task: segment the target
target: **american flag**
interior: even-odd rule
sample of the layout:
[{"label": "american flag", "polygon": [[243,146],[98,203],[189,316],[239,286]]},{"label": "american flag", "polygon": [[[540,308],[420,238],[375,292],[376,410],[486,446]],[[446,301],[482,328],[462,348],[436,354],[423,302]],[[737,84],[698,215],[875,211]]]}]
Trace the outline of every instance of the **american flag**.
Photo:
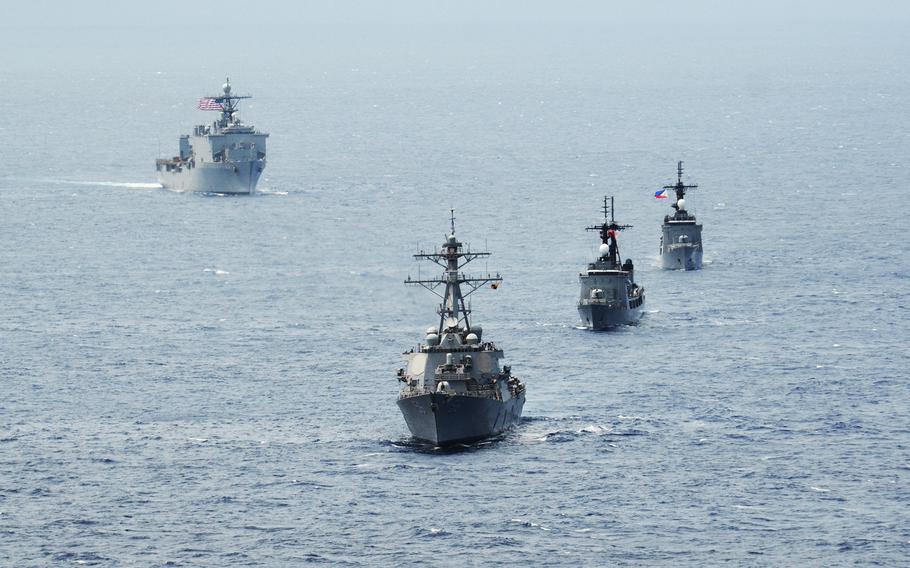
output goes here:
[{"label": "american flag", "polygon": [[203,98],[199,100],[199,101],[197,106],[199,110],[214,110],[219,111],[223,110],[223,105],[213,98]]}]

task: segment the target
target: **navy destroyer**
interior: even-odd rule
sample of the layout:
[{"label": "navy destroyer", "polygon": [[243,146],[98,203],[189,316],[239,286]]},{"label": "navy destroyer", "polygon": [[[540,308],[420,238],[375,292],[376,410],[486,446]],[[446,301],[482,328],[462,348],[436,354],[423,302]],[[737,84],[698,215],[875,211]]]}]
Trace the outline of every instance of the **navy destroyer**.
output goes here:
[{"label": "navy destroyer", "polygon": [[476,441],[497,435],[519,423],[525,399],[525,385],[512,375],[510,365],[501,366],[503,351],[492,342],[484,341],[483,330],[470,319],[471,310],[465,303],[465,298],[487,284],[496,289],[502,280],[500,274],[470,277],[459,271],[464,266],[477,258],[490,256],[489,252],[471,252],[456,237],[453,210],[450,233],[439,250],[414,254],[415,259],[431,261],[445,269],[441,277],[425,279],[408,277],[405,283],[425,287],[443,300],[437,309],[439,324],[426,330],[424,342],[404,354],[408,366],[398,370],[398,380],[403,383],[397,403],[414,438],[440,446]]},{"label": "navy destroyer", "polygon": [[239,101],[250,96],[232,94],[230,82],[226,79],[222,94],[200,99],[198,106],[200,110],[220,111],[221,117],[209,125],[196,125],[192,135],[182,135],[179,140],[179,154],[170,159],[157,159],[156,166],[158,181],[166,188],[178,191],[184,191],[223,194],[254,194],[260,176],[266,166],[266,145],[267,133],[257,131],[252,125],[243,124],[239,116]]},{"label": "navy destroyer", "polygon": [[578,310],[584,326],[594,330],[603,330],[622,325],[635,323],[641,316],[645,299],[644,288],[634,282],[634,267],[631,259],[621,260],[616,234],[632,226],[616,224],[613,213],[613,197],[605,197],[603,206],[604,220],[602,224],[586,227],[588,231],[598,231],[601,239],[596,260],[588,265],[586,271],[580,274],[581,289]]},{"label": "navy destroyer", "polygon": [[668,191],[675,191],[675,200],[671,205],[675,211],[672,215],[666,215],[662,225],[662,234],[660,248],[662,267],[666,269],[673,269],[696,270],[701,268],[703,255],[702,242],[702,225],[697,223],[695,215],[686,210],[686,203],[684,198],[687,191],[699,187],[695,185],[686,185],[682,182],[683,168],[683,162],[679,160],[677,169],[678,179],[677,184],[665,186],[654,195],[659,198],[665,198]]}]

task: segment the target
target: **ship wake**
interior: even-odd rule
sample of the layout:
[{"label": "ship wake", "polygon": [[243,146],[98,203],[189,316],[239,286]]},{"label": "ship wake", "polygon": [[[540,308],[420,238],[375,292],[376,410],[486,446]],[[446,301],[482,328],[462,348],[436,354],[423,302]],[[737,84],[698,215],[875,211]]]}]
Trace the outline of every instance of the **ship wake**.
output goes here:
[{"label": "ship wake", "polygon": [[161,189],[163,186],[159,183],[137,182],[105,181],[88,181],[76,180],[54,179],[37,179],[38,182],[63,185],[82,186],[112,187],[129,189],[148,190]]}]

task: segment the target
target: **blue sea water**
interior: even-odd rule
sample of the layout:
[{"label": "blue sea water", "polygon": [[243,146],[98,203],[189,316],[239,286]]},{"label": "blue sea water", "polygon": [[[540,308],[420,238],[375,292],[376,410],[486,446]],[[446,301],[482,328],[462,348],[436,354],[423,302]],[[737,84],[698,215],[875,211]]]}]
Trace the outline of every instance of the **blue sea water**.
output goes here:
[{"label": "blue sea water", "polygon": [[[910,561],[910,437],[908,367],[910,280],[904,188],[910,175],[910,76],[900,55],[908,51],[898,26],[842,22],[834,29],[701,30],[677,42],[643,26],[639,43],[604,36],[596,26],[528,24],[523,30],[381,33],[323,43],[281,35],[264,40],[269,55],[178,59],[175,45],[153,38],[113,50],[100,38],[69,59],[56,44],[27,62],[7,54],[2,74],[0,214],[0,560],[3,566],[586,565],[903,565]],[[395,405],[400,357],[435,320],[433,296],[401,285],[418,268],[409,255],[442,241],[452,206],[461,239],[495,254],[475,268],[503,272],[504,286],[474,295],[475,316],[529,388],[523,423],[499,440],[439,451],[413,442]],[[208,116],[194,110],[195,98],[217,90],[224,76],[256,97],[243,105],[244,117],[272,134],[261,196],[232,198],[171,193],[154,184],[153,159],[176,151],[177,136]],[[603,195],[615,195],[617,220],[634,225],[619,237],[623,255],[633,258],[648,299],[641,324],[609,334],[577,329],[577,276],[598,245],[584,227],[597,219]],[[662,272],[657,259],[660,220],[670,209],[652,193],[673,179],[680,158],[698,188],[686,199],[704,226],[706,267],[698,272]]]}]

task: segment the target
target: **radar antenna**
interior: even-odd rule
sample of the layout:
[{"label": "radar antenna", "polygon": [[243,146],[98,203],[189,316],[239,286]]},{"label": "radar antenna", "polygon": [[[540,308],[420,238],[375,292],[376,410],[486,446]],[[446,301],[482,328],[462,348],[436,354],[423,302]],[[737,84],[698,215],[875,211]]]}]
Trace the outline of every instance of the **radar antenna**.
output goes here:
[{"label": "radar antenna", "polygon": [[[464,245],[455,236],[455,220],[454,209],[450,209],[450,223],[451,231],[442,247],[431,252],[421,251],[413,255],[416,260],[428,260],[442,267],[444,271],[442,277],[412,279],[410,274],[403,283],[420,285],[438,296],[442,301],[436,310],[440,317],[438,331],[440,335],[447,330],[470,329],[469,317],[471,310],[464,299],[488,283],[500,283],[503,279],[499,273],[482,276],[467,276],[459,270],[477,258],[490,256],[490,252],[474,252],[464,249]],[[437,290],[440,286],[446,287],[442,293]],[[469,288],[466,292],[462,291],[462,284]]]},{"label": "radar antenna", "polygon": [[616,223],[614,215],[614,200],[613,196],[605,196],[602,210],[604,213],[604,222],[599,225],[593,225],[585,228],[589,231],[598,231],[600,235],[602,243],[608,245],[609,249],[607,254],[600,257],[608,260],[612,265],[617,266],[621,264],[621,259],[619,254],[618,245],[616,238],[616,231],[622,231],[633,226],[632,225]]},{"label": "radar antenna", "polygon": [[678,210],[678,201],[683,199],[687,190],[698,188],[697,184],[690,185],[686,185],[682,182],[683,168],[683,162],[679,160],[677,170],[678,180],[676,184],[663,186],[663,189],[674,190],[676,194],[676,201],[672,205],[673,208]]},{"label": "radar antenna", "polygon": [[[233,95],[231,87],[229,77],[227,77],[223,88],[223,93],[218,95],[207,97],[206,98],[212,100],[221,106],[221,117],[217,124],[223,128],[234,122],[235,114],[239,112],[239,101],[243,99],[250,99],[251,95]],[[216,108],[211,110],[217,110],[217,106]]]}]

